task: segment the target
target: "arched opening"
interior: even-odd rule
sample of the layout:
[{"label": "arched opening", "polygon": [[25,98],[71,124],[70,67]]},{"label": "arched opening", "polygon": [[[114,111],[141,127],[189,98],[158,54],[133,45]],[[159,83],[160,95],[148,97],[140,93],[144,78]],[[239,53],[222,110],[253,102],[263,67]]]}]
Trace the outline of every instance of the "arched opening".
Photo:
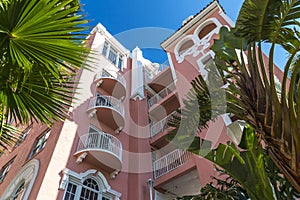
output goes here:
[{"label": "arched opening", "polygon": [[194,43],[193,40],[189,40],[185,42],[180,46],[180,47],[178,51],[178,54],[181,55],[182,55],[192,47],[193,47]]},{"label": "arched opening", "polygon": [[80,199],[93,199],[97,200],[99,195],[101,195],[100,192],[101,194],[98,183],[93,179],[89,178],[85,180],[84,180],[81,192]]},{"label": "arched opening", "polygon": [[22,168],[17,174],[10,184],[6,189],[2,196],[1,195],[0,199],[9,199],[18,200],[20,199],[25,200],[29,199],[29,196],[37,175],[38,173],[39,165],[39,161],[36,159],[34,159],[30,161],[24,166]]},{"label": "arched opening", "polygon": [[23,180],[18,187],[11,197],[12,200],[21,200],[23,198],[25,191],[25,180]]},{"label": "arched opening", "polygon": [[112,190],[103,174],[94,170],[89,170],[83,173],[78,174],[67,169],[63,171],[64,174],[62,183],[60,189],[65,189],[63,200],[115,200],[119,200],[121,194],[116,191]]},{"label": "arched opening", "polygon": [[211,23],[207,25],[200,30],[202,31],[199,31],[198,36],[200,40],[202,39],[208,34],[216,28],[218,26],[214,23]]}]

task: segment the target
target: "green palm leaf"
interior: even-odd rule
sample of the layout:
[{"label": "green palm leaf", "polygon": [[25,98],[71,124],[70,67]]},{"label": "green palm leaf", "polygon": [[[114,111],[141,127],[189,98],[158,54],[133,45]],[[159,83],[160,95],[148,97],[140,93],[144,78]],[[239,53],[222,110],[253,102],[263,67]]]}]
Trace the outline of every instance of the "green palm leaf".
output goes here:
[{"label": "green palm leaf", "polygon": [[71,102],[72,90],[75,84],[71,80],[74,73],[83,63],[88,50],[82,43],[85,37],[81,32],[87,28],[82,26],[88,22],[84,20],[82,15],[78,14],[79,10],[78,1],[66,0],[16,0],[3,2],[0,7],[0,84],[0,103],[5,109],[5,116],[12,116],[22,123],[26,123],[30,120],[34,119],[49,124],[56,120],[66,117],[66,111]]},{"label": "green palm leaf", "polygon": [[[259,136],[263,139],[265,144],[268,148],[268,152],[270,156],[279,169],[291,183],[297,191],[300,191],[300,136],[299,132],[300,128],[300,102],[299,79],[300,61],[299,57],[300,45],[299,23],[300,13],[300,2],[297,0],[245,0],[237,21],[236,27],[229,30],[221,27],[219,40],[216,39],[212,48],[215,53],[215,63],[221,77],[227,84],[226,95],[226,112],[234,114],[237,119],[243,120],[253,127]],[[188,134],[191,139],[196,130],[207,127],[204,125],[211,119],[215,118],[211,114],[217,107],[212,106],[212,92],[209,85],[201,84],[193,84],[193,88],[192,95],[188,95],[188,103],[184,102],[184,107],[170,122],[170,126],[174,128],[171,132],[169,139],[176,139],[176,131],[180,134]],[[281,84],[280,98],[276,89],[274,77],[274,71],[278,70],[274,64],[274,53],[276,45],[280,45],[286,50],[288,57],[284,70],[283,79]],[[206,105],[199,109],[197,114],[193,114],[190,104],[195,104],[194,108],[198,102],[206,102]],[[265,42],[271,43],[268,58],[262,51],[262,44]],[[207,105],[206,114],[198,114],[206,107]],[[220,109],[217,113],[223,114]],[[194,127],[187,127],[190,125],[194,125]],[[194,117],[189,119],[189,115]],[[192,139],[188,143],[193,143]],[[201,145],[196,146],[199,149]],[[225,74],[220,73],[224,71]]]}]

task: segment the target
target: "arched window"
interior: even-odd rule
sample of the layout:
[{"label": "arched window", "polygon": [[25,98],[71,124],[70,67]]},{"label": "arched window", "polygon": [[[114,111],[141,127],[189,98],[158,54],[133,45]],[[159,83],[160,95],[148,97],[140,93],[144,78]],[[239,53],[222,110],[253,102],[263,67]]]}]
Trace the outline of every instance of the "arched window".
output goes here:
[{"label": "arched window", "polygon": [[178,51],[178,54],[181,55],[182,55],[192,47],[193,47],[194,43],[193,40],[189,40],[185,42],[180,46],[180,47]]},{"label": "arched window", "polygon": [[2,200],[2,199],[9,200],[18,200],[22,199],[23,200],[27,200],[30,194],[32,188],[34,184],[35,179],[38,173],[39,166],[39,162],[37,159],[33,159],[30,161],[24,166],[22,168],[16,175],[0,198]]},{"label": "arched window", "polygon": [[89,178],[83,182],[82,190],[81,191],[80,200],[98,200],[98,196],[101,195],[100,192],[98,183],[93,179]]},{"label": "arched window", "polygon": [[12,193],[11,199],[14,200],[21,200],[23,198],[25,190],[25,181],[24,179],[13,194]]},{"label": "arched window", "polygon": [[100,172],[93,169],[88,170],[85,172],[79,174],[75,172],[68,169],[63,169],[63,175],[62,180],[60,185],[60,189],[65,190],[63,200],[116,200],[120,200],[121,194],[111,188],[106,179],[104,175]]},{"label": "arched window", "polygon": [[100,180],[96,179],[90,177],[83,180],[83,182],[78,182],[78,181],[75,177],[71,177],[69,181],[65,191],[64,200],[112,200],[112,195],[103,192],[104,188],[102,187],[101,186]]},{"label": "arched window", "polygon": [[199,31],[198,36],[200,40],[202,39],[217,27],[218,26],[214,23],[211,23],[209,24],[204,27]]}]

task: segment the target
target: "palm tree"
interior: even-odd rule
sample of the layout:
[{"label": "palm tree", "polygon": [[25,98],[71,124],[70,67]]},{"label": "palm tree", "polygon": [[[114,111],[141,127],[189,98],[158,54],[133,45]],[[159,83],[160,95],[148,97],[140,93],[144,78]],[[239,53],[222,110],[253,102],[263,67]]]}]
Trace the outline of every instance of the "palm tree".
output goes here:
[{"label": "palm tree", "polygon": [[[236,118],[247,122],[256,131],[256,136],[263,140],[268,154],[285,177],[295,188],[299,192],[300,186],[300,97],[298,75],[300,64],[299,50],[300,46],[299,20],[300,16],[300,1],[296,0],[245,0],[239,14],[235,28],[228,30],[224,27],[220,31],[220,38],[214,42],[212,49],[215,53],[215,63],[217,73],[228,86],[226,90],[226,112],[234,114]],[[208,90],[209,86],[200,75],[193,83],[193,89],[190,93],[183,109],[179,111],[169,125],[175,128],[170,134],[170,139],[176,138],[177,131],[186,129],[188,133],[179,133],[189,135],[190,139],[194,134],[195,130],[206,128],[206,122],[225,112],[221,109],[221,102],[212,103],[212,92]],[[281,90],[278,96],[274,77],[276,68],[274,62],[275,50],[278,45],[286,50],[288,58],[284,67],[283,78],[281,82]],[[267,58],[262,51],[263,42],[270,45]],[[199,114],[195,116],[192,106],[200,102],[204,107],[199,106]],[[189,124],[195,124],[195,127],[188,127]]]},{"label": "palm tree", "polygon": [[[48,124],[52,124],[54,120],[60,120],[67,116],[67,110],[71,103],[72,89],[75,85],[72,78],[77,69],[82,66],[87,49],[82,43],[85,37],[81,32],[87,28],[83,26],[87,22],[80,13],[79,0],[0,0],[0,105],[0,113],[3,118],[1,122],[9,121],[9,118],[13,118],[20,123],[25,124],[33,120]],[[0,130],[2,130],[2,124]]]}]

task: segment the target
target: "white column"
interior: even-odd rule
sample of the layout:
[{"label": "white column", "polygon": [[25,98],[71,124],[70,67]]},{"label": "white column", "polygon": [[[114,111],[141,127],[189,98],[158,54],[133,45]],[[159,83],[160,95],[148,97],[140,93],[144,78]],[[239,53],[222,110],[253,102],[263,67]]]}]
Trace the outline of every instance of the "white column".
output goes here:
[{"label": "white column", "polygon": [[133,50],[132,55],[132,69],[131,74],[132,72],[132,76],[131,83],[132,81],[131,88],[131,98],[135,100],[137,99],[135,98],[143,99],[145,98],[144,93],[144,83],[143,70],[143,66],[142,59],[143,61],[142,51],[137,47]]}]

